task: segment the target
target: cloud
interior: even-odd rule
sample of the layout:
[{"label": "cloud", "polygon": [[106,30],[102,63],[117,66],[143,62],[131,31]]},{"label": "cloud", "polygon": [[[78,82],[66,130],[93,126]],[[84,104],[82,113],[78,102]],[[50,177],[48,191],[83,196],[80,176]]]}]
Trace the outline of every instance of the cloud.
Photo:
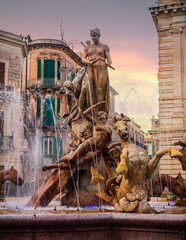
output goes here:
[{"label": "cloud", "polygon": [[128,115],[129,117],[133,117],[137,124],[141,125],[144,130],[150,129],[151,125],[151,121],[152,115],[156,115],[158,111],[158,84],[156,67],[154,65],[151,60],[145,58],[135,51],[131,51],[119,52],[115,51],[112,56],[113,62],[115,63],[116,71],[109,70],[110,80],[111,84],[119,94],[116,98],[116,111],[121,112]]}]

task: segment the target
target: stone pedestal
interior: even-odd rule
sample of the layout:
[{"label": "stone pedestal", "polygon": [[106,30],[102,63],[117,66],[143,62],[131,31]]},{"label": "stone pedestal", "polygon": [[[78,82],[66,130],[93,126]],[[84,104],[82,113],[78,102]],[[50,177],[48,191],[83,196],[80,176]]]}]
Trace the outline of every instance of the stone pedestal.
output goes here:
[{"label": "stone pedestal", "polygon": [[50,240],[54,239],[61,240],[75,240],[86,240],[105,239],[109,240],[134,239],[168,239],[170,240],[185,239],[186,233],[185,227],[186,223],[185,215],[172,215],[168,214],[162,215],[148,214],[150,215],[142,214],[109,213],[93,213],[91,214],[71,214],[49,215],[32,215],[34,216],[26,215],[0,216],[0,240],[21,240],[25,239],[30,240]]}]

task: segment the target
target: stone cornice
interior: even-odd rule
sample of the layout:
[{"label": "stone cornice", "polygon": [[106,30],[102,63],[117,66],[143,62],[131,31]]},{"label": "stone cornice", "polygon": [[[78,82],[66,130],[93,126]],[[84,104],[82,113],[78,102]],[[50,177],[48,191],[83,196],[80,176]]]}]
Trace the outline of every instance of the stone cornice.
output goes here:
[{"label": "stone cornice", "polygon": [[153,7],[149,8],[150,11],[156,27],[158,26],[158,23],[157,16],[162,15],[167,15],[171,13],[176,14],[181,11],[183,11],[186,15],[186,2],[181,2],[183,3],[169,4],[161,6]]},{"label": "stone cornice", "polygon": [[7,43],[14,46],[21,48],[23,56],[26,57],[27,55],[27,50],[26,45],[22,40],[20,36],[15,34],[11,33],[1,30],[0,31],[0,41],[5,42],[3,43]]},{"label": "stone cornice", "polygon": [[29,52],[32,49],[37,48],[48,47],[53,48],[57,48],[62,50],[73,59],[80,65],[82,66],[84,65],[79,56],[63,42],[59,40],[51,39],[40,39],[32,41],[27,47]]}]

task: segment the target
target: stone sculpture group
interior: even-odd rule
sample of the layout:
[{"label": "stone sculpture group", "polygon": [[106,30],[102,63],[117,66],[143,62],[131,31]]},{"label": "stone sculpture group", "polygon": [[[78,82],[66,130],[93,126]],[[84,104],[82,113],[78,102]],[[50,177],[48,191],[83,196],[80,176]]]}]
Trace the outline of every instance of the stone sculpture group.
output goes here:
[{"label": "stone sculpture group", "polygon": [[186,160],[181,152],[176,150],[172,147],[160,151],[150,160],[145,150],[138,147],[131,142],[129,134],[130,130],[130,119],[124,115],[115,114],[113,121],[114,128],[119,138],[120,142],[112,142],[112,129],[107,123],[110,102],[108,67],[113,69],[108,46],[99,42],[100,34],[99,29],[93,29],[90,33],[93,43],[87,42],[82,59],[86,66],[79,71],[76,78],[72,82],[67,81],[63,84],[66,92],[67,106],[67,112],[64,116],[67,120],[72,132],[72,140],[70,144],[71,152],[61,158],[55,164],[42,167],[43,171],[49,170],[48,177],[38,188],[26,206],[47,206],[58,194],[62,204],[76,206],[99,205],[104,203],[114,205],[115,211],[124,212],[129,212],[148,213],[155,212],[148,203],[149,198],[145,180],[149,179],[156,168],[161,157],[165,154],[170,154],[171,158],[180,158],[185,166]]}]

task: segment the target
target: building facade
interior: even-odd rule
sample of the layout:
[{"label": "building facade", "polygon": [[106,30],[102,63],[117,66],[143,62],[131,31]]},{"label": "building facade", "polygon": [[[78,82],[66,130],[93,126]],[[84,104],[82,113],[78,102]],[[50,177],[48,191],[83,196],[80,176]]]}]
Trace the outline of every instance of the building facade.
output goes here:
[{"label": "building facade", "polygon": [[26,57],[27,53],[26,45],[22,40],[20,36],[7,32],[0,30],[0,170],[9,168],[13,165],[21,174],[22,168],[22,164],[20,164],[20,158],[23,153],[27,150],[27,145],[26,141],[24,137],[24,114],[22,88],[23,71],[24,59]]},{"label": "building facade", "polygon": [[[158,33],[159,53],[159,70],[158,74],[159,84],[159,144],[160,150],[169,146],[173,146],[175,142],[186,139],[186,0],[158,0],[158,6],[150,8],[150,11]],[[181,165],[177,159],[170,159],[168,155],[165,155],[160,162],[160,173],[168,174],[173,176],[177,176],[178,172],[181,172],[182,176],[186,177],[186,173],[182,170]]]},{"label": "building facade", "polygon": [[[63,155],[67,153],[67,147],[70,139],[69,130],[63,118],[63,115],[66,111],[66,103],[63,85],[66,80],[74,80],[77,70],[82,64],[80,57],[74,52],[63,42],[59,40],[47,39],[33,40],[27,47],[28,51],[28,57],[25,59],[26,71],[24,82],[24,90],[27,91],[27,123],[28,129],[27,133],[30,145],[31,153],[29,154],[37,160],[38,166],[52,164]],[[35,152],[38,156],[34,156]]]}]

